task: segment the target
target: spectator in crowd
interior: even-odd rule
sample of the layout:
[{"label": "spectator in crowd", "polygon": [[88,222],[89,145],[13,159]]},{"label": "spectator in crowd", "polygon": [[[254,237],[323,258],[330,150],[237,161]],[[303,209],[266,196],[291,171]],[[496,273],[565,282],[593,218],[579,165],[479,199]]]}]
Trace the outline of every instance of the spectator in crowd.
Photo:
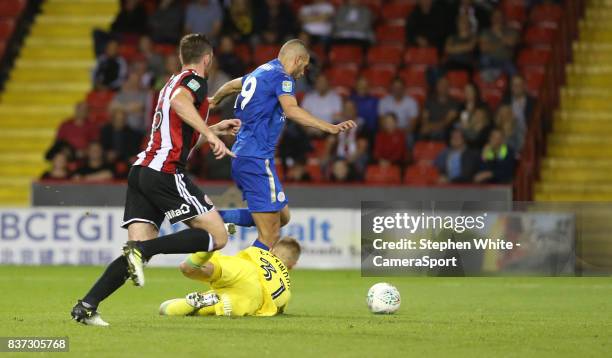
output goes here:
[{"label": "spectator in crowd", "polygon": [[139,133],[143,133],[147,130],[144,115],[148,96],[146,92],[141,89],[140,84],[140,79],[136,73],[130,73],[130,74],[120,90],[111,103],[111,108],[119,107],[127,113],[127,122],[128,126]]},{"label": "spectator in crowd", "polygon": [[261,37],[264,43],[275,44],[283,42],[289,37],[293,37],[295,34],[296,19],[292,10],[287,3],[281,0],[265,0],[264,5],[258,7],[258,14],[255,18],[255,30]]},{"label": "spectator in crowd", "polygon": [[318,42],[320,41],[327,42],[331,35],[332,29],[332,21],[334,16],[335,10],[334,6],[324,0],[315,0],[313,3],[302,6],[299,12],[299,18],[302,24],[302,29],[311,36],[314,42]]},{"label": "spectator in crowd", "polygon": [[278,151],[284,165],[286,166],[291,163],[298,161],[305,161],[307,153],[311,152],[313,149],[309,138],[304,127],[293,121],[287,121],[279,144]]},{"label": "spectator in crowd", "polygon": [[159,78],[164,72],[164,57],[154,51],[153,47],[153,43],[150,37],[145,35],[140,37],[138,45],[140,55],[142,56],[147,65],[147,69],[152,75],[155,79]]},{"label": "spectator in crowd", "polygon": [[390,112],[382,116],[380,120],[380,129],[376,135],[373,154],[375,161],[402,165],[406,157],[406,140],[405,133],[397,125],[398,120],[395,114]]},{"label": "spectator in crowd", "polygon": [[336,136],[327,136],[328,158],[344,158],[359,172],[363,172],[368,163],[369,158],[368,151],[369,146],[367,138],[362,138],[360,132],[362,132],[364,120],[358,116],[355,103],[350,100],[346,100],[343,105],[343,109],[341,114],[336,120],[336,122],[351,120],[358,124],[355,130],[340,133]]},{"label": "spectator in crowd", "polygon": [[438,140],[446,140],[448,130],[457,118],[458,114],[458,104],[450,97],[448,80],[443,77],[437,80],[435,94],[427,99],[423,113],[420,134],[421,139]]},{"label": "spectator in crowd", "polygon": [[354,182],[360,180],[359,176],[357,175],[355,171],[348,162],[348,161],[342,158],[339,158],[333,162],[332,167],[331,165],[330,181],[338,183],[345,183]]},{"label": "spectator in crowd", "polygon": [[405,32],[406,30],[406,38],[410,44],[422,47],[435,47],[441,50],[448,31],[448,27],[443,6],[440,2],[434,2],[434,0],[418,0],[416,8],[411,12],[406,21]]},{"label": "spectator in crowd", "polygon": [[311,182],[312,178],[306,168],[306,163],[304,160],[294,161],[293,165],[289,167],[285,179],[286,182]]},{"label": "spectator in crowd", "polygon": [[74,180],[92,181],[109,180],[114,178],[112,166],[107,163],[104,157],[103,149],[100,143],[96,141],[89,143],[86,157],[84,161],[84,164],[77,169],[73,176]]},{"label": "spectator in crowd", "polygon": [[185,7],[185,33],[200,33],[205,35],[214,43],[216,43],[217,38],[220,33],[223,19],[223,12],[217,0],[194,0]]},{"label": "spectator in crowd", "polygon": [[120,107],[115,107],[111,112],[110,122],[103,126],[100,131],[100,141],[105,153],[105,158],[108,163],[114,163],[117,161],[123,161],[127,162],[132,157],[138,154],[140,150],[140,144],[143,139],[142,134],[130,128],[127,124],[126,112]]},{"label": "spectator in crowd", "polygon": [[175,45],[177,45],[183,32],[183,10],[181,4],[176,0],[161,0],[155,12],[150,16],[149,21],[150,33],[152,40],[156,43]]},{"label": "spectator in crowd", "polygon": [[489,113],[487,109],[483,107],[479,107],[474,112],[472,116],[466,121],[459,121],[459,128],[464,132],[464,136],[469,147],[474,150],[480,151],[488,140],[490,132],[492,128],[491,121],[489,117]]},{"label": "spectator in crowd", "polygon": [[456,16],[455,19],[459,19],[462,17],[466,17],[468,21],[470,27],[473,33],[478,33],[481,29],[488,28],[490,24],[490,12],[486,5],[481,1],[477,3],[473,0],[460,0],[456,11],[455,12]]},{"label": "spectator in crowd", "polygon": [[483,149],[481,157],[480,171],[475,175],[474,180],[477,183],[489,183],[504,184],[512,182],[515,165],[515,155],[512,149],[507,146],[504,142],[504,135],[500,129],[493,129],[490,134],[489,140]]},{"label": "spectator in crowd", "polygon": [[99,130],[97,126],[88,119],[88,105],[84,102],[79,102],[75,107],[75,111],[73,117],[64,121],[59,128],[56,137],[56,142],[67,142],[76,152],[77,157],[82,157],[89,143],[98,139]]},{"label": "spectator in crowd", "polygon": [[[491,20],[491,27],[483,32],[480,37],[480,63],[481,69],[496,72],[502,71],[512,76],[516,71],[512,61],[515,47],[519,38],[517,32],[506,25],[503,13],[499,8],[492,13]],[[485,75],[495,78],[495,75]]]},{"label": "spectator in crowd", "polygon": [[348,43],[367,46],[374,40],[373,25],[373,16],[369,8],[361,4],[359,0],[347,0],[338,10],[334,18],[333,29],[333,38],[336,43]]},{"label": "spectator in crowd", "polygon": [[[244,75],[246,71],[246,67],[243,61],[235,52],[235,46],[234,41],[231,36],[223,35],[220,39],[220,43],[218,52],[215,57],[220,69],[232,78],[237,78]],[[209,90],[209,92],[214,93]]]},{"label": "spectator in crowd", "polygon": [[464,87],[464,101],[459,108],[459,116],[460,124],[463,125],[470,122],[474,114],[478,108],[487,106],[481,101],[479,91],[477,87],[472,83],[467,83]]},{"label": "spectator in crowd", "polygon": [[503,105],[498,109],[496,117],[496,126],[503,133],[504,141],[516,154],[520,153],[523,145],[526,132],[527,129],[524,123],[516,118],[513,113],[512,108],[508,105]]},{"label": "spectator in crowd", "polygon": [[147,90],[151,89],[154,83],[154,74],[150,71],[146,62],[144,59],[137,59],[132,61],[129,67],[130,68],[129,73],[139,79],[139,87],[143,89],[143,90]]},{"label": "spectator in crowd", "polygon": [[527,127],[535,106],[535,99],[528,94],[526,89],[525,80],[519,75],[512,76],[510,87],[510,94],[504,99],[504,104],[510,105],[515,118],[519,121],[521,126]]},{"label": "spectator in crowd", "polygon": [[[207,84],[208,86],[208,93],[215,93],[224,84],[232,79],[226,73],[219,69],[217,60],[213,59],[213,61],[209,67],[208,72]],[[237,94],[232,94],[227,97],[210,112],[218,114],[223,118],[234,118],[234,105]]]},{"label": "spectator in crowd", "polygon": [[477,47],[478,41],[476,33],[470,23],[469,17],[466,15],[461,15],[457,21],[457,32],[447,38],[445,46],[445,51],[447,55],[447,60],[445,66],[447,70],[466,70],[472,72],[475,61],[475,52]]},{"label": "spectator in crowd", "polygon": [[128,68],[125,60],[119,54],[118,49],[119,45],[116,40],[109,40],[106,45],[104,53],[98,57],[96,65],[93,72],[94,87],[101,90],[106,89],[116,90],[120,88],[127,75]]},{"label": "spectator in crowd", "polygon": [[111,32],[118,34],[134,34],[141,35],[146,33],[148,29],[147,26],[147,12],[141,0],[124,0],[119,13],[111,25]]},{"label": "spectator in crowd", "polygon": [[453,129],[450,136],[449,147],[439,154],[434,163],[440,172],[439,182],[444,183],[450,182],[453,183],[465,183],[472,182],[474,175],[479,167],[479,157],[477,152],[467,147],[463,133],[460,129]]},{"label": "spectator in crowd", "polygon": [[46,180],[66,180],[70,178],[71,174],[68,168],[68,158],[65,153],[59,151],[54,154],[51,160],[51,169],[47,171],[42,174],[41,179]]},{"label": "spectator in crowd", "polygon": [[371,135],[373,142],[373,138],[378,126],[378,112],[379,102],[378,98],[369,93],[369,84],[367,78],[361,75],[357,80],[354,92],[349,99],[355,103],[357,110],[357,115],[364,120],[363,130],[366,134]]},{"label": "spectator in crowd", "polygon": [[406,93],[404,83],[400,78],[395,78],[391,85],[390,94],[382,98],[379,103],[378,112],[380,116],[384,115],[388,113],[393,113],[397,119],[397,124],[398,128],[404,131],[408,137],[408,141],[411,143],[413,138],[413,134],[418,122],[419,108],[417,101]]},{"label": "spectator in crowd", "polygon": [[225,34],[230,35],[233,39],[242,43],[248,43],[252,34],[253,34],[255,26],[254,25],[253,10],[252,5],[250,0],[232,0],[229,7],[224,15],[224,19],[222,33]]},{"label": "spectator in crowd", "polygon": [[169,79],[169,78],[180,70],[180,60],[176,54],[171,54],[165,57],[164,64],[164,70],[162,74],[158,77],[156,79],[153,89],[156,91],[160,91],[165,84]]},{"label": "spectator in crowd", "polygon": [[342,99],[335,91],[331,90],[327,79],[325,75],[321,74],[316,79],[314,91],[309,92],[304,96],[302,107],[314,115],[328,122],[332,123],[334,119],[342,110]]}]

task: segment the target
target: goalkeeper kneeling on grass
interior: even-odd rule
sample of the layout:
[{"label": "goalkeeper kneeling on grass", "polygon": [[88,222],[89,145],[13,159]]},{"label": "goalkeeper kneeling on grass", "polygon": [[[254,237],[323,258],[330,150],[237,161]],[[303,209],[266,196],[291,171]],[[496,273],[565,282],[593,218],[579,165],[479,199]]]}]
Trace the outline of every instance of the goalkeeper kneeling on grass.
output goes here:
[{"label": "goalkeeper kneeling on grass", "polygon": [[180,266],[182,273],[188,278],[209,283],[212,290],[204,292],[196,292],[188,294],[185,298],[178,298],[165,301],[160,305],[160,314],[171,316],[185,316],[190,315],[207,316],[211,315],[226,316],[272,316],[283,312],[286,308],[291,295],[291,283],[288,271],[297,263],[301,250],[299,243],[294,238],[285,237],[280,240],[269,250],[259,247],[252,246],[239,252],[233,256],[227,256],[219,253],[200,252],[190,255]]}]

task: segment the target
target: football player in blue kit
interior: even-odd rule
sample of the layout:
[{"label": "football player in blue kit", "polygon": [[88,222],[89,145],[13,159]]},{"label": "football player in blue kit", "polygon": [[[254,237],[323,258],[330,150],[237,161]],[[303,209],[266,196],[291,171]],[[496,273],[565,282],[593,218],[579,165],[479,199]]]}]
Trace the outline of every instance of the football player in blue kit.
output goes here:
[{"label": "football player in blue kit", "polygon": [[295,80],[303,76],[310,59],[309,53],[303,42],[295,39],[287,42],[281,47],[277,58],[262,65],[249,74],[232,80],[223,85],[209,100],[212,109],[230,94],[238,93],[235,104],[235,116],[240,119],[242,124],[232,150],[236,157],[232,159],[232,176],[237,186],[241,191],[249,209],[219,210],[220,214],[226,223],[233,223],[240,226],[256,226],[259,236],[254,245],[264,249],[270,249],[280,238],[280,228],[288,222],[290,217],[287,198],[276,172],[274,160],[275,149],[287,118],[304,126],[313,127],[330,134],[335,134],[357,127],[354,121],[346,121],[336,124],[332,124],[316,117],[299,107],[295,95]]}]

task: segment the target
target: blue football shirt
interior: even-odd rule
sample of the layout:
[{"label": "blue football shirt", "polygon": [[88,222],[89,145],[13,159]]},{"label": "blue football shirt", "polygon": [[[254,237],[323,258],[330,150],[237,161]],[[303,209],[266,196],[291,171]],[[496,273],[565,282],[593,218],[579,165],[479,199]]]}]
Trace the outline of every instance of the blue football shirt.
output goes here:
[{"label": "blue football shirt", "polygon": [[242,78],[242,89],[236,100],[235,107],[235,116],[242,121],[242,125],[232,150],[238,157],[270,158],[274,157],[276,146],[285,123],[285,116],[278,98],[283,95],[295,96],[295,80],[285,72],[279,60],[276,59],[260,66],[251,73]]}]

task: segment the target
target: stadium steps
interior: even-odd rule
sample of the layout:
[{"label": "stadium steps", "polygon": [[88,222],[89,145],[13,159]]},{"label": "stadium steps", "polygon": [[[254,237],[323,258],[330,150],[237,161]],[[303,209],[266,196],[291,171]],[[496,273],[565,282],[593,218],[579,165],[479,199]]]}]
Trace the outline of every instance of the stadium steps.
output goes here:
[{"label": "stadium steps", "polygon": [[74,105],[84,98],[91,85],[91,71],[95,63],[92,39],[92,29],[107,29],[119,9],[119,0],[47,0],[42,5],[40,14],[35,18],[9,76],[4,92],[0,94],[0,181],[0,205],[25,205],[29,204],[31,181],[38,178],[46,169],[48,164],[44,161],[44,153],[52,142],[58,125],[73,113]]},{"label": "stadium steps", "polygon": [[584,17],[579,24],[579,39],[573,43],[573,63],[566,65],[566,84],[560,91],[560,105],[554,116],[552,132],[548,138],[546,156],[542,162],[539,182],[535,185],[535,195],[536,205],[564,207],[564,202],[574,202],[572,211],[576,214],[576,221],[580,234],[577,238],[578,263],[590,267],[609,267],[612,260],[612,242],[610,235],[612,228],[612,145],[612,63],[612,0],[591,0]]}]

